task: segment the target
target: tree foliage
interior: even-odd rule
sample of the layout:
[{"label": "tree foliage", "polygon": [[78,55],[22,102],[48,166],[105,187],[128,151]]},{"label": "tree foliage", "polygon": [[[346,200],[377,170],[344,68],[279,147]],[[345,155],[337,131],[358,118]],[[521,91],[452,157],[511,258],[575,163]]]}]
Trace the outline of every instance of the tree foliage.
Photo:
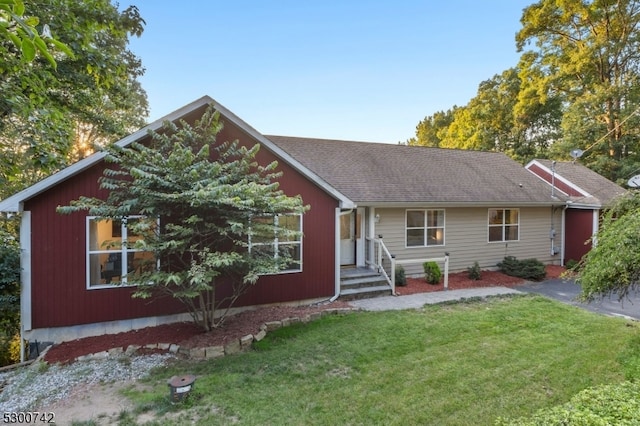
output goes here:
[{"label": "tree foliage", "polygon": [[[72,51],[64,44],[52,37],[49,26],[45,23],[42,27],[42,34],[39,34],[37,27],[40,22],[39,17],[26,15],[26,9],[23,0],[2,0],[0,3],[0,39],[12,41],[14,47],[18,52],[23,62],[32,62],[38,53],[45,58],[54,69],[58,65],[51,50],[51,47],[71,57],[73,56]],[[3,58],[7,54],[6,50],[0,49]]]},{"label": "tree foliage", "polygon": [[[64,55],[56,48],[50,52],[56,64],[55,70],[41,54],[27,64],[17,52],[15,41],[0,38],[0,89],[3,95],[0,101],[0,181],[3,189],[0,196],[10,194],[87,155],[100,145],[121,137],[142,126],[148,111],[145,93],[137,80],[144,72],[140,60],[128,50],[128,37],[142,35],[144,22],[134,5],[121,12],[107,0],[38,0],[37,13],[46,19],[47,28],[74,56]],[[41,34],[45,25],[36,19],[27,18]]]},{"label": "tree foliage", "polygon": [[560,2],[553,0],[543,0],[526,8],[521,21],[523,25],[516,38],[518,48],[522,51],[527,46],[536,46],[521,56],[520,67],[531,77],[524,80],[528,91],[535,92],[542,99],[560,97],[564,105],[562,122],[563,138],[554,151],[566,157],[572,149],[579,148],[587,152],[582,160],[588,166],[615,181],[626,163],[637,163],[639,118],[633,114],[640,106],[638,85],[640,76],[640,3],[636,0],[567,0]]},{"label": "tree foliage", "polygon": [[421,121],[417,127],[416,138],[409,141],[410,145],[422,145],[449,148],[505,152],[516,160],[524,162],[533,158],[543,158],[547,156],[550,144],[558,138],[557,130],[560,116],[558,104],[554,102],[543,104],[533,101],[517,107],[520,94],[521,82],[517,69],[511,69],[480,83],[477,94],[466,106],[457,107],[444,113],[439,112]]},{"label": "tree foliage", "polygon": [[[219,113],[209,110],[195,125],[166,123],[162,132],[153,133],[150,144],[135,143],[127,147],[109,146],[107,160],[115,167],[106,169],[100,183],[100,187],[109,191],[107,199],[82,198],[58,210],[64,214],[84,210],[97,217],[124,220],[130,215],[143,215],[149,218],[159,218],[160,228],[155,220],[135,221],[132,231],[145,237],[135,242],[137,248],[154,253],[161,267],[153,267],[128,282],[138,285],[135,296],[144,298],[169,295],[185,303],[196,322],[208,330],[221,324],[233,303],[256,282],[261,274],[278,272],[291,263],[293,257],[287,250],[270,251],[250,250],[250,240],[273,241],[276,236],[281,241],[298,237],[299,232],[277,227],[274,221],[264,221],[259,218],[302,213],[306,210],[300,197],[289,197],[279,189],[277,163],[260,166],[256,159],[260,146],[246,147],[237,142],[217,142],[217,136],[222,128]],[[232,291],[223,298],[217,291],[221,285],[232,285]]]},{"label": "tree foliage", "polygon": [[406,144],[414,146],[418,145],[439,148],[442,141],[442,132],[446,130],[451,124],[455,113],[458,108],[455,106],[451,109],[446,111],[439,111],[430,116],[424,118],[416,127],[416,137],[408,140]]},{"label": "tree foliage", "polygon": [[19,311],[20,305],[19,301],[20,291],[20,249],[17,241],[8,230],[0,228],[0,366],[12,363],[18,361],[19,355],[17,360],[10,351],[11,342],[19,333],[19,326],[20,322]]},{"label": "tree foliage", "polygon": [[[572,150],[579,149],[585,152],[580,162],[612,180],[624,180],[640,167],[640,0],[540,0],[524,9],[521,19],[522,26],[516,35],[516,47],[521,54],[519,62],[514,67],[481,83],[476,96],[467,104],[455,110],[453,120],[437,131],[437,146],[471,149],[502,151],[519,161],[526,161],[534,157],[568,159]],[[422,123],[434,124],[440,112],[420,122],[413,143],[434,146],[432,138],[421,138]]]},{"label": "tree foliage", "polygon": [[582,298],[588,301],[607,295],[616,294],[622,301],[630,292],[638,289],[640,278],[640,217],[640,194],[637,190],[619,199],[615,205],[605,213],[600,227],[594,239],[595,244],[589,252],[583,257],[578,266],[579,275],[577,281],[582,287]]}]

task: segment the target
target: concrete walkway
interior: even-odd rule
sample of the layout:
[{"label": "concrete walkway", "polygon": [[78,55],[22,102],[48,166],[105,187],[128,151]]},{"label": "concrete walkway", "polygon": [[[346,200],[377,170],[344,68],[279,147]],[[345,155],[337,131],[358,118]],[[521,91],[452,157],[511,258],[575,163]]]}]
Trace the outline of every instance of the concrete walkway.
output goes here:
[{"label": "concrete walkway", "polygon": [[350,301],[349,303],[355,307],[369,311],[399,310],[410,309],[419,309],[428,304],[435,304],[464,299],[502,295],[515,294],[522,294],[522,292],[511,288],[503,287],[487,287],[483,288],[477,288],[457,290],[450,290],[399,296],[388,296]]}]

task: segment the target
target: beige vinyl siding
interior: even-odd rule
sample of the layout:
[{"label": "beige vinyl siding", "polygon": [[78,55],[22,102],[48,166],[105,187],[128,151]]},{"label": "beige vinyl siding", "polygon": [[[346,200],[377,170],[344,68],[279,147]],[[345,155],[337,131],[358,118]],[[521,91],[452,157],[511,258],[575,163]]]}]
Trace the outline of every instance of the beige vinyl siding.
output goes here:
[{"label": "beige vinyl siding", "polygon": [[[381,216],[376,226],[376,235],[381,235],[390,252],[396,256],[396,260],[435,258],[443,257],[447,251],[450,256],[450,272],[463,271],[477,261],[482,269],[495,269],[497,264],[506,256],[514,256],[520,259],[535,258],[545,263],[560,263],[560,253],[552,257],[550,234],[552,220],[550,207],[533,208],[529,207],[519,208],[520,215],[519,228],[519,241],[499,242],[488,242],[488,208],[475,207],[471,208],[445,208],[445,245],[430,247],[406,247],[405,236],[405,208],[378,208],[374,211]],[[553,218],[556,234],[555,245],[561,246],[561,209],[556,209]],[[420,262],[404,266],[408,275],[421,275],[423,271]],[[516,205],[508,208],[518,208]]]}]

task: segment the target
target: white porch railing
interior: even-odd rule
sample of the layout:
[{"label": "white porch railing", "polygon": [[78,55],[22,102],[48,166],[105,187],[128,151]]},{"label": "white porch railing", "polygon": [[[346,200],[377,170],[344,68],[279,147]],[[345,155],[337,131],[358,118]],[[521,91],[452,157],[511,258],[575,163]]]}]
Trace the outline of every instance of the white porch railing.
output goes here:
[{"label": "white porch railing", "polygon": [[430,258],[414,259],[410,259],[396,260],[395,263],[397,265],[405,265],[413,263],[418,263],[422,264],[429,261],[438,262],[443,262],[444,266],[443,270],[444,278],[444,289],[447,290],[448,288],[448,281],[449,259],[449,253],[445,253],[445,256],[440,258]]},{"label": "white porch railing", "polygon": [[[381,238],[373,238],[367,237],[366,240],[373,243],[373,256],[367,256],[366,264],[374,266],[377,271],[383,275],[391,287],[392,294],[396,296],[395,287],[395,267],[396,263],[395,256],[391,254]],[[373,261],[370,260],[372,257]]]}]

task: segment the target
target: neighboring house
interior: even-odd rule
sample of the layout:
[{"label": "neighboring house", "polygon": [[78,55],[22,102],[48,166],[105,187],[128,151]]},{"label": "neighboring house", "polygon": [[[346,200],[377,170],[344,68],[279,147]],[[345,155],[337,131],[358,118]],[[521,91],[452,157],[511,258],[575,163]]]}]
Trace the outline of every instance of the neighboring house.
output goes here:
[{"label": "neighboring house", "polygon": [[[219,140],[237,140],[246,145],[261,144],[258,161],[264,164],[277,160],[283,175],[279,186],[288,195],[300,195],[310,209],[300,220],[291,222],[302,228],[303,237],[297,241],[300,267],[275,275],[262,276],[251,290],[236,303],[237,307],[289,303],[305,303],[336,298],[345,293],[341,285],[341,274],[347,266],[369,268],[375,276],[380,266],[385,267],[389,276],[390,254],[412,275],[422,273],[422,260],[449,255],[451,271],[462,271],[477,261],[482,268],[492,268],[507,255],[559,264],[561,260],[557,248],[563,245],[562,214],[565,203],[563,197],[554,197],[548,185],[504,154],[356,142],[264,136],[210,97],[203,97],[117,142],[121,146],[148,140],[148,130],[160,130],[163,120],[195,122],[211,103],[220,112],[224,127]],[[116,332],[187,319],[181,304],[169,299],[151,301],[131,298],[132,288],[117,284],[126,281],[125,265],[135,261],[135,253],[123,252],[121,257],[111,257],[100,248],[100,240],[121,238],[127,232],[115,223],[105,227],[84,213],[58,215],[56,208],[82,196],[106,197],[97,182],[104,168],[104,153],[99,152],[0,202],[0,211],[21,215],[22,282],[21,305],[23,337],[30,341],[58,342],[93,335]],[[123,266],[113,272],[113,262]]]},{"label": "neighboring house", "polygon": [[579,261],[592,247],[591,238],[598,231],[602,210],[610,206],[615,199],[627,191],[623,188],[575,161],[571,162],[559,162],[548,160],[533,160],[524,167],[529,170],[549,185],[549,190],[566,200],[563,220],[566,240],[561,255],[564,264],[571,260]]}]

